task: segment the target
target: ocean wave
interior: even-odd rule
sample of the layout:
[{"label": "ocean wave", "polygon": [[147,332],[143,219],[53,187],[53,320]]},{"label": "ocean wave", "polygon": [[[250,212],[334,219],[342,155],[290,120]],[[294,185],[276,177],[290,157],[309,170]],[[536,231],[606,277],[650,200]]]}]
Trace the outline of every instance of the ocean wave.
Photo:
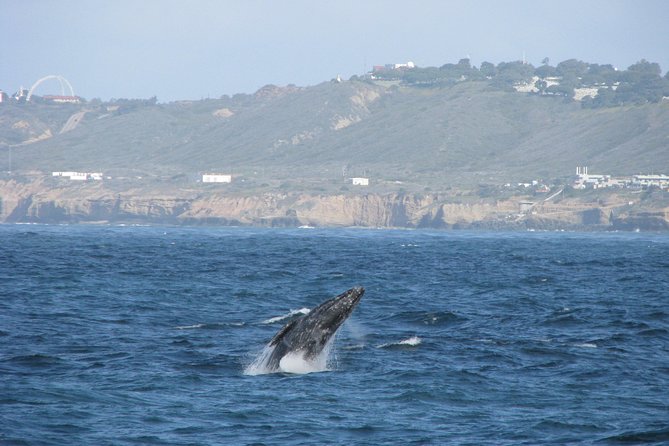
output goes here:
[{"label": "ocean wave", "polygon": [[445,325],[457,323],[465,321],[467,319],[449,311],[424,312],[422,311],[407,311],[390,315],[386,319],[398,320],[400,321],[418,325]]},{"label": "ocean wave", "polygon": [[230,323],[200,323],[196,324],[188,325],[175,326],[174,329],[179,330],[184,330],[207,329],[219,329],[229,327],[242,327],[247,324],[244,322],[234,322]]},{"label": "ocean wave", "polygon": [[377,348],[384,348],[407,347],[415,347],[421,344],[422,340],[417,336],[413,336],[393,343],[388,343],[382,344],[377,346]]},{"label": "ocean wave", "polygon": [[201,328],[205,326],[205,324],[193,324],[195,325],[179,326],[174,327],[175,329],[180,330],[194,329]]},{"label": "ocean wave", "polygon": [[53,370],[53,369],[66,366],[66,362],[59,357],[37,353],[38,354],[21,355],[5,358],[0,361],[0,372],[7,372],[11,371],[16,372],[28,372],[32,370]]},{"label": "ocean wave", "polygon": [[[612,234],[552,235],[445,233],[339,230],[284,230],[209,228],[120,229],[85,225],[68,228],[0,225],[0,280],[9,292],[0,302],[0,405],[4,410],[1,443],[50,444],[222,443],[337,444],[598,444],[669,444],[666,397],[669,369],[664,353],[669,337],[669,317],[666,249],[650,251],[634,239]],[[320,290],[342,286],[342,280],[362,283],[369,291],[340,332],[326,361],[316,365],[295,354],[270,367],[260,359],[256,368],[247,368],[281,326],[307,312],[299,310]],[[588,258],[618,256],[626,259],[625,266],[615,269],[588,266]],[[575,261],[573,268],[559,267],[550,262],[556,258]],[[615,282],[620,274],[638,277],[638,282]],[[271,276],[269,270],[292,270],[295,275]],[[69,424],[91,427],[90,431],[69,432]],[[669,235],[653,235],[667,247]],[[419,248],[399,248],[399,243],[419,244]],[[28,229],[39,235],[17,236]],[[537,283],[522,283],[527,275]]]},{"label": "ocean wave", "polygon": [[270,318],[263,321],[262,320],[262,324],[271,324],[279,322],[293,317],[297,315],[305,315],[312,311],[308,308],[302,308],[297,310],[291,310],[287,313],[283,315]]},{"label": "ocean wave", "polygon": [[659,430],[647,431],[626,432],[619,435],[608,437],[600,440],[600,442],[619,444],[630,444],[653,443],[661,443],[669,441],[669,428]]},{"label": "ocean wave", "polygon": [[357,344],[346,345],[338,347],[339,349],[344,350],[361,350],[365,348],[366,346],[365,344],[361,343]]},{"label": "ocean wave", "polygon": [[642,336],[651,337],[664,337],[668,335],[669,335],[669,330],[662,328],[647,328],[649,329],[642,330],[638,332],[638,335]]}]

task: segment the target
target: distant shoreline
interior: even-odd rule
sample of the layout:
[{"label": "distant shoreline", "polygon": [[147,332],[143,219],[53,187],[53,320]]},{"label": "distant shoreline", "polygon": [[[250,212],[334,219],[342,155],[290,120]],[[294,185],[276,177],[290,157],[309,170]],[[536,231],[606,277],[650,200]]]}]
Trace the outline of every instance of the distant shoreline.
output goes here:
[{"label": "distant shoreline", "polygon": [[354,192],[328,194],[290,193],[231,194],[219,189],[188,190],[132,188],[120,191],[108,188],[101,182],[84,182],[74,185],[67,183],[55,186],[51,183],[40,181],[30,182],[0,181],[0,223],[89,224],[126,224],[190,226],[226,226],[298,228],[302,226],[321,228],[338,228],[342,227],[514,231],[536,230],[597,231],[669,231],[668,192],[660,190],[633,194],[616,191],[568,194],[548,202],[537,199],[528,207],[528,196],[487,197],[393,192],[387,194]]}]

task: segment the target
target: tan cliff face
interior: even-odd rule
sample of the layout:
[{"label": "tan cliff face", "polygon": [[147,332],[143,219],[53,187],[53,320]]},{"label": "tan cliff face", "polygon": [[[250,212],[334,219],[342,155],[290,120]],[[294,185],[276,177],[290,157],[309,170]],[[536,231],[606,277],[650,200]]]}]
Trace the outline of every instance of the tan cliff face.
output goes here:
[{"label": "tan cliff face", "polygon": [[41,180],[25,184],[12,181],[0,183],[2,202],[0,217],[2,222],[108,222],[139,221],[159,223],[186,224],[280,225],[284,226],[305,225],[336,227],[360,226],[365,227],[446,227],[459,222],[470,222],[485,218],[497,209],[488,205],[447,205],[436,203],[434,196],[396,194],[332,195],[269,193],[250,196],[234,196],[221,193],[189,194],[170,196],[137,190],[115,193],[98,184],[64,185],[55,188]]},{"label": "tan cliff face", "polygon": [[472,203],[451,203],[432,194],[337,194],[333,195],[273,193],[239,196],[217,192],[187,191],[175,189],[167,192],[134,188],[120,191],[112,191],[101,182],[71,183],[57,183],[44,178],[33,181],[19,182],[14,180],[0,181],[0,222],[7,223],[25,222],[50,223],[118,223],[131,222],[153,224],[223,225],[296,227],[302,225],[326,227],[435,228],[443,229],[458,228],[511,229],[535,228],[542,229],[591,228],[669,230],[669,209],[664,208],[641,212],[627,209],[613,216],[613,207],[579,206],[569,203],[560,208],[555,206],[527,214],[519,213],[517,200],[489,201],[480,200]]}]

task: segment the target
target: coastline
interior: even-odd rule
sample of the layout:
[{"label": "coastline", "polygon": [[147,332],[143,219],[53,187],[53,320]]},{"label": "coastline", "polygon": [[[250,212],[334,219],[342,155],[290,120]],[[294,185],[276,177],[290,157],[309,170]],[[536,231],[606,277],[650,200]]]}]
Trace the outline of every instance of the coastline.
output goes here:
[{"label": "coastline", "polygon": [[452,230],[466,229],[499,231],[528,230],[627,231],[669,231],[669,206],[664,192],[660,191],[660,199],[652,197],[632,203],[627,196],[612,194],[595,198],[588,196],[567,197],[556,202],[538,204],[530,209],[523,209],[521,203],[526,203],[527,197],[519,196],[492,198],[447,196],[434,193],[356,193],[266,192],[246,194],[233,194],[221,189],[180,189],[175,187],[114,189],[100,182],[55,185],[47,181],[18,182],[0,180],[0,223],[95,224],[153,224],[188,226],[311,227],[416,228]]}]

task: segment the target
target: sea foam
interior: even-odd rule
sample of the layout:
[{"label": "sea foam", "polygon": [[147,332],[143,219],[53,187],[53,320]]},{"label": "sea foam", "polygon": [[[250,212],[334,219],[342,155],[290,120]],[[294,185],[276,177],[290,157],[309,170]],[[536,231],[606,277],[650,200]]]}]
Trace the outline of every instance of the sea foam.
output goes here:
[{"label": "sea foam", "polygon": [[397,342],[381,344],[376,348],[383,348],[404,347],[408,346],[413,347],[420,345],[422,341],[418,336],[413,336],[406,339]]}]

